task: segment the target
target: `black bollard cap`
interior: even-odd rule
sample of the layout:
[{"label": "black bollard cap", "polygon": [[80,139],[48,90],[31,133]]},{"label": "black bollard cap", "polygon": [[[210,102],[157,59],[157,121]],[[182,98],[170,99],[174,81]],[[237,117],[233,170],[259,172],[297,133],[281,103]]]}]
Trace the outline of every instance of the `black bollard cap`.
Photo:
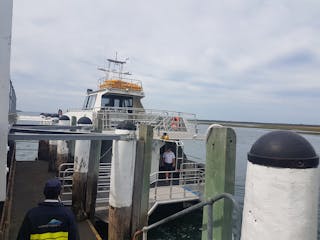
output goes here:
[{"label": "black bollard cap", "polygon": [[124,122],[120,122],[116,128],[116,129],[131,130],[136,130],[136,125],[131,121],[122,121]]},{"label": "black bollard cap", "polygon": [[77,124],[89,124],[87,125],[92,124],[92,121],[87,117],[81,117],[77,122]]},{"label": "black bollard cap", "polygon": [[319,163],[319,157],[310,143],[303,137],[296,133],[288,131],[274,131],[264,135],[257,140],[252,146],[250,151],[248,154],[248,159],[251,163],[266,166],[282,168],[296,168],[300,169],[311,168],[316,168]]},{"label": "black bollard cap", "polygon": [[59,120],[65,120],[66,121],[71,119],[67,116],[65,115],[61,115],[63,116],[60,116]]}]

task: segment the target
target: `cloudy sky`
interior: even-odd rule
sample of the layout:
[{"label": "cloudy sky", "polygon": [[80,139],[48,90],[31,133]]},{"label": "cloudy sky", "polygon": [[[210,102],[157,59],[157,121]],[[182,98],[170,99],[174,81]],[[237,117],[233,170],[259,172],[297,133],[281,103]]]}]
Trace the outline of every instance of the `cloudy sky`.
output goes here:
[{"label": "cloudy sky", "polygon": [[58,108],[67,109],[81,106],[86,88],[97,88],[98,79],[104,75],[96,69],[105,66],[106,58],[114,57],[116,52],[121,59],[129,58],[126,70],[132,72],[135,78],[142,80],[146,96],[143,101],[144,107],[151,109],[164,109],[195,113],[199,119],[320,124],[320,27],[320,0],[280,0],[276,1],[262,0],[173,0],[150,1],[110,0],[14,0],[13,21],[11,75],[18,98],[18,109],[26,111],[49,112],[56,112]]}]

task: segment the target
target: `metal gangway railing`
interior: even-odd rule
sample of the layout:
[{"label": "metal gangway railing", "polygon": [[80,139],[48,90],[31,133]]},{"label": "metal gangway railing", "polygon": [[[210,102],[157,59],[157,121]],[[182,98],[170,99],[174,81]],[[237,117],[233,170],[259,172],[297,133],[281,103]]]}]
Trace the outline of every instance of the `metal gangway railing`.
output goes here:
[{"label": "metal gangway railing", "polygon": [[[73,181],[74,163],[64,163],[59,166],[59,169],[58,176],[60,180],[62,185],[61,194],[61,198],[62,202],[66,205],[71,205],[72,203],[72,189]],[[110,183],[111,163],[100,163],[99,170],[98,180],[97,185],[97,198],[96,202],[97,204],[101,203],[105,203],[109,202]]]},{"label": "metal gangway railing", "polygon": [[148,226],[143,227],[142,230],[138,230],[134,235],[133,240],[137,239],[137,236],[141,234],[143,235],[143,240],[147,240],[147,234],[150,230],[167,223],[178,218],[202,208],[206,206],[208,207],[208,212],[207,210],[208,215],[207,230],[207,239],[213,239],[213,205],[219,201],[225,199],[227,199],[232,202],[235,210],[235,216],[234,221],[235,229],[232,235],[233,235],[232,239],[236,240],[240,240],[241,234],[241,211],[239,205],[236,200],[234,196],[228,193],[222,193],[212,198],[207,201],[203,201],[172,215],[152,224]]},{"label": "metal gangway railing", "polygon": [[[196,163],[182,163],[178,171],[161,171],[155,172],[150,175],[151,182],[150,183],[150,188],[149,199],[153,201],[153,203],[166,203],[177,202],[187,200],[193,200],[198,199],[202,197],[204,183],[205,181],[205,169]],[[167,172],[169,175],[168,179],[165,177]]]},{"label": "metal gangway railing", "polygon": [[[155,172],[150,175],[150,189],[149,198],[153,204],[158,203],[165,203],[176,202],[186,200],[193,200],[201,198],[203,190],[204,179],[204,168],[195,163],[183,163],[178,171],[162,171]],[[59,171],[58,176],[62,184],[61,199],[64,204],[68,205],[72,205],[72,190],[74,166],[74,163],[64,163],[59,166]],[[102,204],[104,205],[109,202],[110,185],[111,163],[100,163],[97,190],[97,197],[96,201],[97,205]],[[164,177],[166,172],[168,172],[171,176],[167,179]]]}]

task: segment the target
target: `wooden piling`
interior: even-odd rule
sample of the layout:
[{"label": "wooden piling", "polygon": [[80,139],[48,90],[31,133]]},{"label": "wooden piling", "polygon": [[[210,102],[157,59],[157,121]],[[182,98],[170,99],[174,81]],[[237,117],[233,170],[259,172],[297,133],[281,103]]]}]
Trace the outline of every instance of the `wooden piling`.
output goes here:
[{"label": "wooden piling", "polygon": [[49,160],[48,171],[51,172],[56,172],[57,170],[56,166],[57,152],[57,140],[49,140]]},{"label": "wooden piling", "polygon": [[[75,146],[75,140],[68,140],[67,142],[67,146],[69,150],[69,154],[68,158],[69,162],[74,162]],[[76,126],[77,124],[77,118],[74,116],[72,116],[71,119],[71,126]],[[75,131],[74,129],[73,131]]]},{"label": "wooden piling", "polygon": [[72,196],[72,209],[78,221],[81,221],[87,218],[87,215],[84,209],[85,209],[85,200],[86,188],[87,174],[82,172],[76,171],[73,174]]},{"label": "wooden piling", "polygon": [[49,140],[39,140],[38,151],[38,160],[42,160],[47,161],[49,160]]},{"label": "wooden piling", "polygon": [[[86,212],[90,219],[90,220],[94,220],[97,192],[97,188],[99,173],[100,162],[101,148],[102,141],[100,140],[92,140],[90,146],[90,151],[88,167],[87,179],[86,200]],[[102,120],[98,117],[94,125],[94,132],[98,132],[96,133],[102,132]]]},{"label": "wooden piling", "polygon": [[[87,218],[87,215],[85,210],[86,206],[86,199],[87,177],[89,160],[90,152],[90,140],[77,140],[75,146],[74,169],[73,177],[72,196],[72,209],[76,216],[77,220],[81,221]],[[84,127],[84,132],[89,132],[85,127],[90,127],[92,123],[90,119],[85,117],[83,117],[78,120],[78,125]]]},{"label": "wooden piling", "polygon": [[[227,193],[234,194],[236,146],[236,136],[234,130],[231,128],[210,126],[207,137],[206,146],[206,156],[205,183],[205,198],[206,200],[222,193]],[[232,240],[232,204],[227,200],[222,200],[214,204],[213,209],[213,239],[218,240]],[[208,210],[205,206],[203,213],[203,228],[205,229],[202,233],[202,240],[209,240],[207,237]]]},{"label": "wooden piling", "polygon": [[[57,151],[56,168],[58,172],[60,167],[60,166],[65,163],[69,162],[69,152],[68,145],[66,140],[58,140],[57,143]],[[62,126],[70,126],[70,118],[64,115],[59,118],[59,122],[58,124]],[[64,170],[63,168],[62,170]]]},{"label": "wooden piling", "polygon": [[135,169],[133,198],[132,209],[132,217],[131,230],[132,228],[131,238],[137,230],[141,230],[145,226],[147,226],[148,222],[149,199],[150,183],[151,160],[152,156],[152,147],[153,131],[153,127],[145,125],[140,125],[139,130],[139,140],[137,143],[137,149]]}]

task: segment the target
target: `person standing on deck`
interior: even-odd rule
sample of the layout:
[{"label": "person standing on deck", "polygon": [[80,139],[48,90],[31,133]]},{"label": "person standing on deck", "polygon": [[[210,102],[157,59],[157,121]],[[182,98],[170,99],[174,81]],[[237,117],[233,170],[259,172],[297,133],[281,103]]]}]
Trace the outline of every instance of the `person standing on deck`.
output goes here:
[{"label": "person standing on deck", "polygon": [[[164,165],[164,170],[167,171],[171,171],[175,169],[175,156],[173,152],[172,152],[170,148],[167,148],[163,154],[162,160]],[[166,179],[168,179],[170,174],[169,172],[166,172]]]},{"label": "person standing on deck", "polygon": [[46,199],[36,207],[28,211],[21,226],[17,239],[18,240],[47,240],[51,239],[68,240],[80,240],[77,226],[74,214],[60,202],[59,198],[61,190],[61,182],[57,179],[51,179],[46,182],[44,189],[44,194]]}]

